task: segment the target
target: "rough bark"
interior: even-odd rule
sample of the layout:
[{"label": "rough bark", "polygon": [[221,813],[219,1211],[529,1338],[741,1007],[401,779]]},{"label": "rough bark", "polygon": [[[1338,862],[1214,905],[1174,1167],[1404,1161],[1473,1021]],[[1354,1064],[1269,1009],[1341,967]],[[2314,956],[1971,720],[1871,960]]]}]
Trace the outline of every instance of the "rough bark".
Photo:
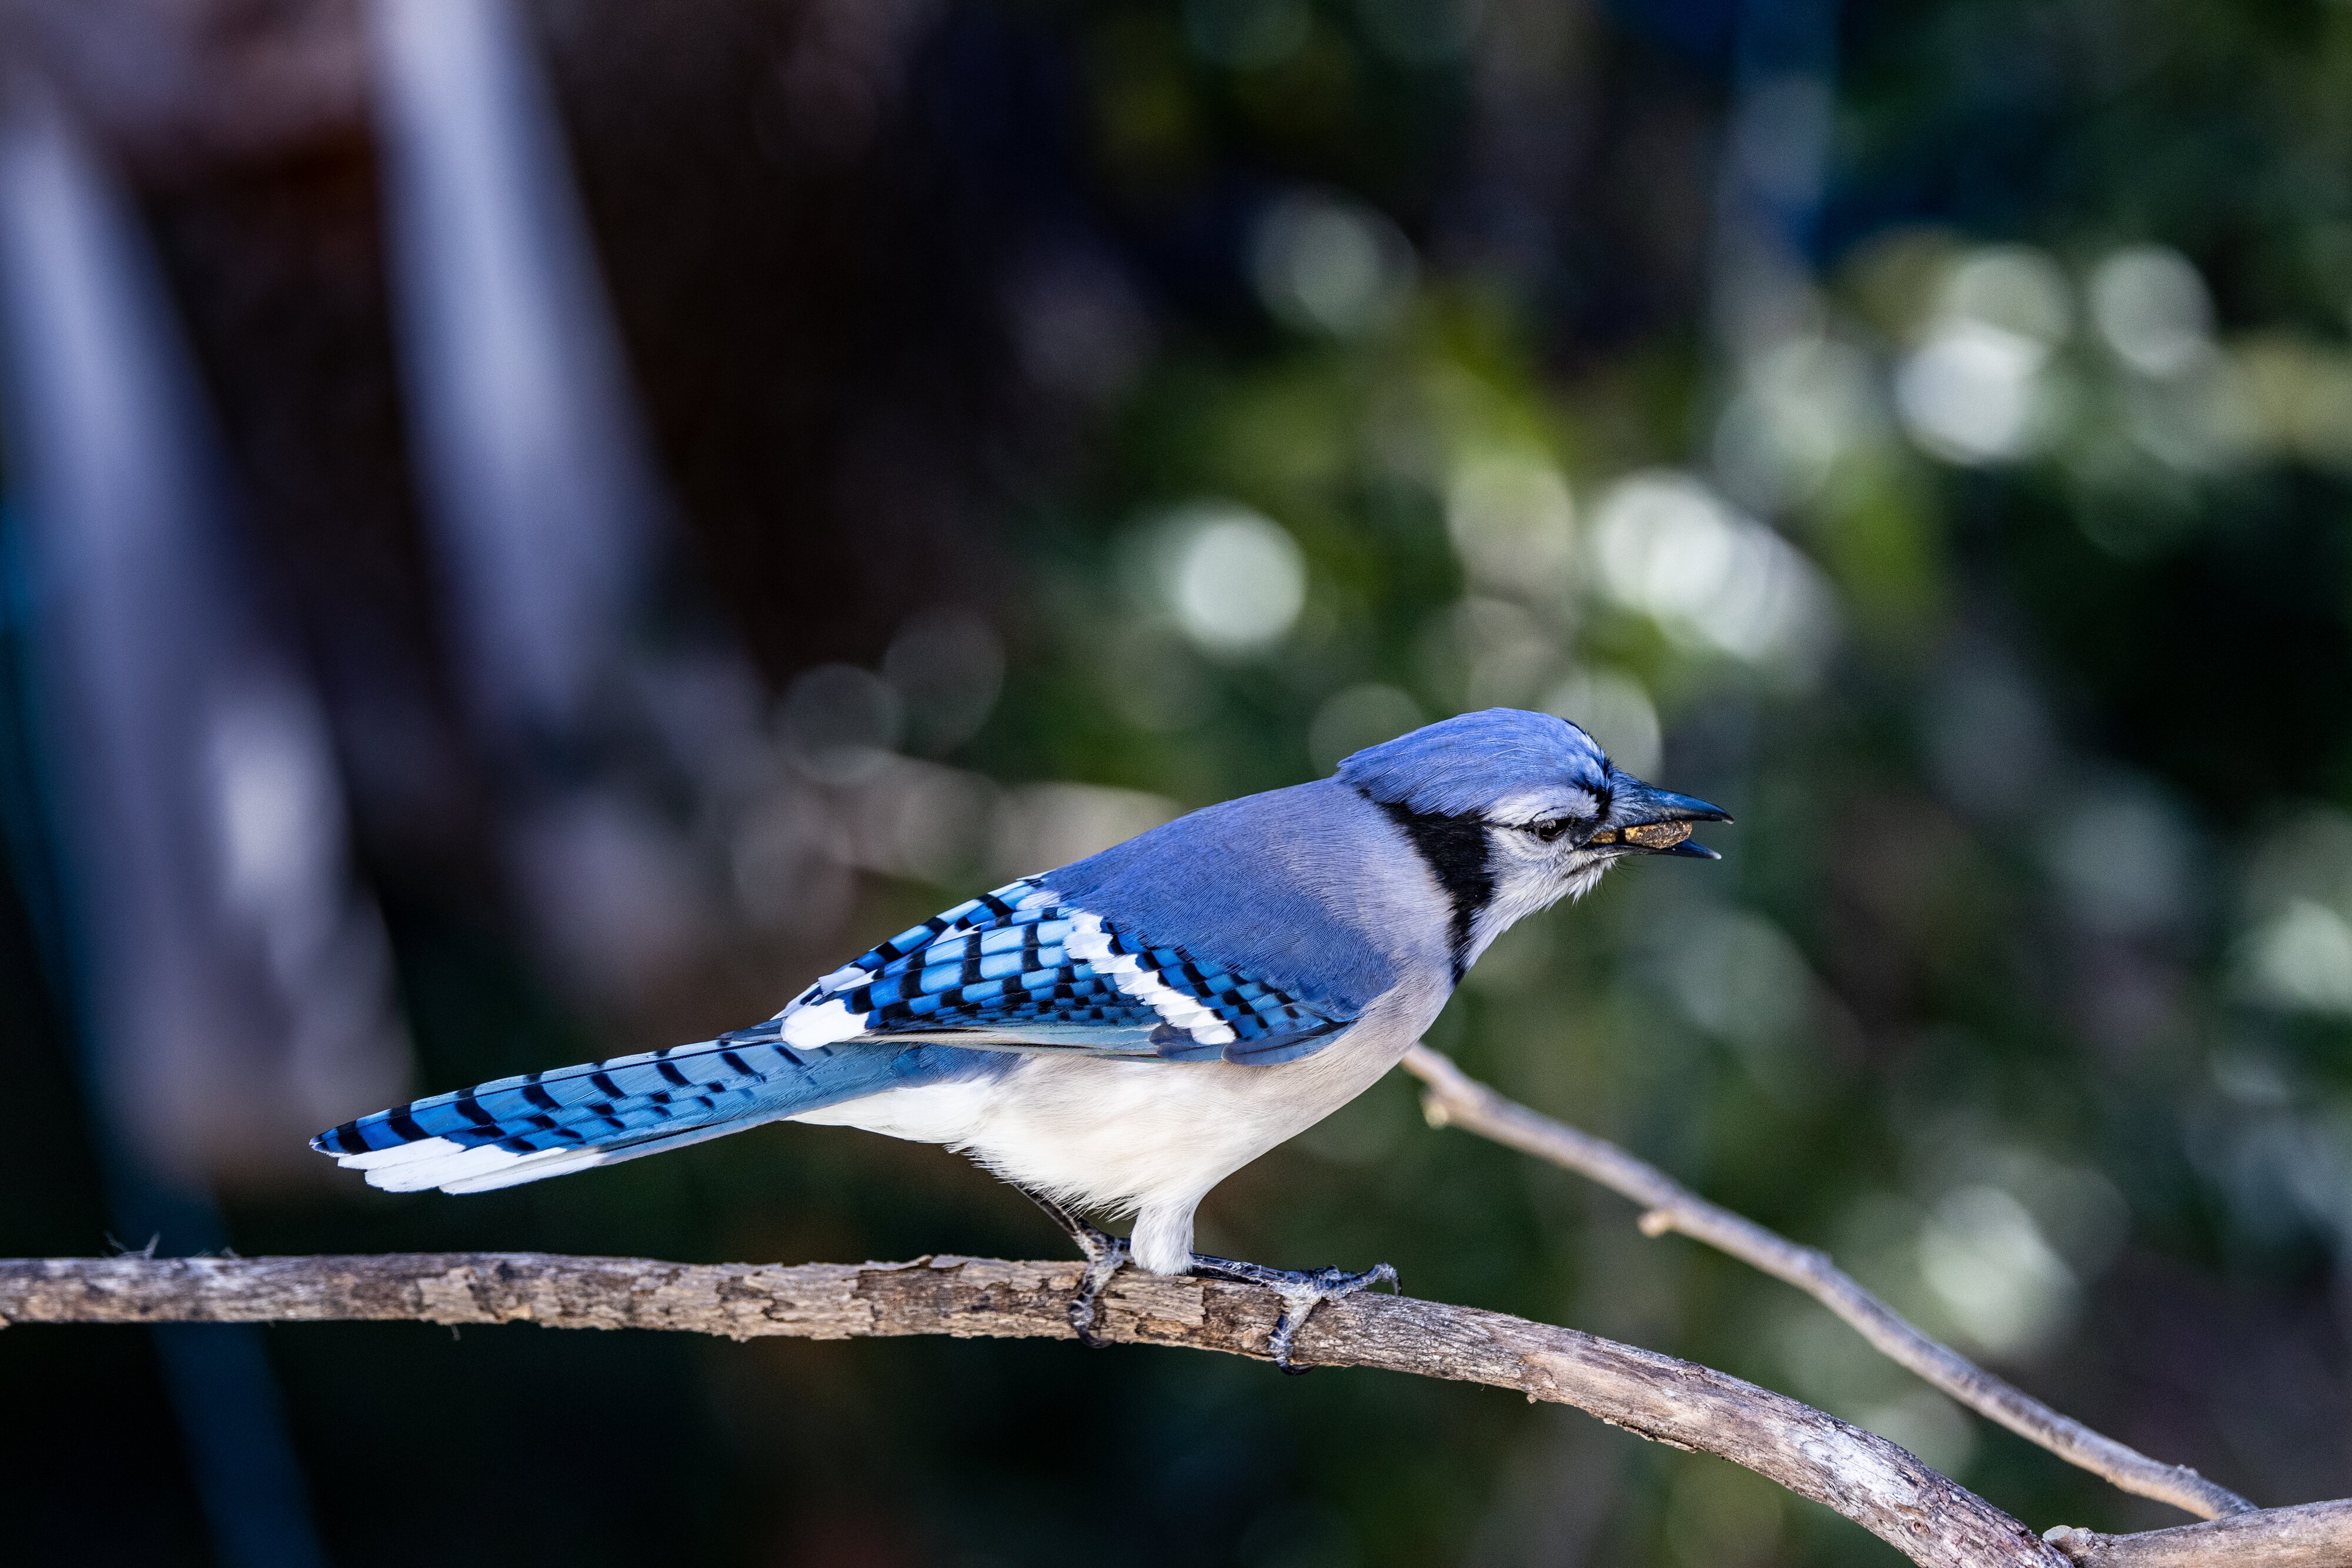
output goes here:
[{"label": "rough bark", "polygon": [[[63,1259],[0,1260],[0,1324],[382,1321],[698,1332],[740,1340],[772,1336],[835,1339],[938,1333],[957,1337],[1074,1337],[1066,1312],[1080,1265],[928,1256],[902,1265],[688,1265],[640,1260],[492,1253],[245,1259]],[[2125,1536],[2060,1527],[2044,1539],[1890,1442],[1797,1402],[1707,1368],[1564,1328],[1410,1298],[1361,1294],[1321,1307],[1301,1333],[1295,1355],[1301,1364],[1368,1367],[1494,1385],[1582,1410],[1645,1438],[1730,1459],[1865,1527],[1917,1563],[1939,1568],[2352,1568],[2352,1500],[2240,1513],[2198,1525]],[[1112,1281],[1098,1331],[1111,1342],[1182,1346],[1264,1358],[1280,1303],[1268,1292],[1245,1285],[1125,1274]]]},{"label": "rough bark", "polygon": [[2352,1500],[2337,1500],[2240,1514],[2205,1523],[2137,1534],[2108,1535],[2063,1526],[2045,1537],[2084,1568],[2207,1568],[2226,1563],[2231,1568],[2344,1568],[2352,1563]]},{"label": "rough bark", "polygon": [[[265,1259],[72,1259],[0,1261],[0,1319],[11,1324],[404,1320],[449,1324],[532,1322],[545,1327],[663,1329],[750,1338],[778,1335],[823,1339],[940,1333],[959,1337],[1073,1337],[1066,1311],[1080,1266],[938,1257],[898,1265],[711,1266],[538,1254],[427,1254]],[[1928,1568],[2064,1568],[2067,1560],[2017,1521],[1886,1440],[1780,1395],[1688,1362],[1507,1315],[1399,1297],[1361,1294],[1319,1308],[1298,1338],[1301,1364],[1370,1367],[1488,1385],[1580,1408],[1646,1438],[1724,1457],[1844,1515]],[[1107,1291],[1105,1338],[1263,1356],[1279,1306],[1269,1291],[1212,1281],[1121,1274]]]}]

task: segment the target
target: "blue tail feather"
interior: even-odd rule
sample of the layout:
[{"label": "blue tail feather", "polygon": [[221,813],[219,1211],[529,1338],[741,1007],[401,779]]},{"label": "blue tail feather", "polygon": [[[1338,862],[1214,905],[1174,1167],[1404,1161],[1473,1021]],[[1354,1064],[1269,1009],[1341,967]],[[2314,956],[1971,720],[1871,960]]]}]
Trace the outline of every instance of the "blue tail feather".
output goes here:
[{"label": "blue tail feather", "polygon": [[371,1184],[394,1190],[484,1191],[646,1154],[898,1088],[943,1081],[973,1070],[975,1053],[937,1045],[848,1044],[813,1048],[786,1047],[767,1029],[755,1028],[695,1045],[503,1079],[382,1111],[326,1131],[311,1145],[365,1173]]}]

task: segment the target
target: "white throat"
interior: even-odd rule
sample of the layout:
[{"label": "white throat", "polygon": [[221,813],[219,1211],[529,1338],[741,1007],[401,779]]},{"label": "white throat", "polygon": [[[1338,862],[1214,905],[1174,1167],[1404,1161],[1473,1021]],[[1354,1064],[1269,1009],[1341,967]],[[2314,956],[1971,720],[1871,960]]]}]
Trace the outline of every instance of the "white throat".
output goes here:
[{"label": "white throat", "polygon": [[1547,861],[1523,861],[1499,852],[1491,855],[1489,863],[1495,878],[1493,896],[1474,920],[1462,962],[1465,968],[1475,961],[1495,940],[1520,920],[1547,909],[1564,897],[1580,899],[1593,889],[1613,862],[1609,856],[1595,856],[1563,877],[1556,864]]}]

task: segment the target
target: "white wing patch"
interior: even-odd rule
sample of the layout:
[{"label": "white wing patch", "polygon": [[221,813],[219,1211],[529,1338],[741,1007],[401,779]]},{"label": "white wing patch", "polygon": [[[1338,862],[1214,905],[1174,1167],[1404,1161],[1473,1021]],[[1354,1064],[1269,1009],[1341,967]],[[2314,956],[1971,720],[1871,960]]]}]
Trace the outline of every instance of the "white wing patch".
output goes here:
[{"label": "white wing patch", "polygon": [[864,1031],[868,1018],[865,1013],[852,1013],[844,1001],[830,998],[819,1004],[803,1006],[786,1012],[781,1022],[781,1037],[784,1043],[797,1049],[812,1049],[850,1040]]},{"label": "white wing patch", "polygon": [[1187,1030],[1202,1045],[1223,1045],[1235,1041],[1235,1032],[1211,1009],[1165,984],[1133,955],[1116,953],[1098,916],[1073,908],[1067,912],[1072,925],[1066,945],[1071,956],[1087,962],[1096,973],[1109,977],[1122,993],[1150,1007],[1171,1026]]}]

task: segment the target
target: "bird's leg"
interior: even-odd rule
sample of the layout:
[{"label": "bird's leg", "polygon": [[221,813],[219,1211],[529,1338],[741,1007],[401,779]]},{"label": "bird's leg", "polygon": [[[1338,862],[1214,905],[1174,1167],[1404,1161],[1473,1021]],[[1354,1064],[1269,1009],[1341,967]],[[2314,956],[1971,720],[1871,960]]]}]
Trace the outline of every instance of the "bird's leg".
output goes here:
[{"label": "bird's leg", "polygon": [[1293,1365],[1289,1357],[1298,1331],[1319,1303],[1343,1298],[1374,1284],[1384,1283],[1396,1290],[1399,1277],[1391,1265],[1383,1262],[1363,1272],[1350,1273],[1334,1267],[1307,1270],[1285,1270],[1254,1263],[1194,1254],[1191,1271],[1197,1276],[1264,1287],[1279,1295],[1285,1306],[1268,1343],[1275,1364],[1286,1374],[1298,1375],[1310,1369]]},{"label": "bird's leg", "polygon": [[1020,1188],[1062,1228],[1084,1252],[1087,1260],[1077,1292],[1068,1305],[1069,1321],[1079,1340],[1089,1348],[1104,1348],[1108,1343],[1094,1333],[1098,1299],[1112,1277],[1131,1260],[1129,1239],[1110,1235],[1046,1196]]}]

